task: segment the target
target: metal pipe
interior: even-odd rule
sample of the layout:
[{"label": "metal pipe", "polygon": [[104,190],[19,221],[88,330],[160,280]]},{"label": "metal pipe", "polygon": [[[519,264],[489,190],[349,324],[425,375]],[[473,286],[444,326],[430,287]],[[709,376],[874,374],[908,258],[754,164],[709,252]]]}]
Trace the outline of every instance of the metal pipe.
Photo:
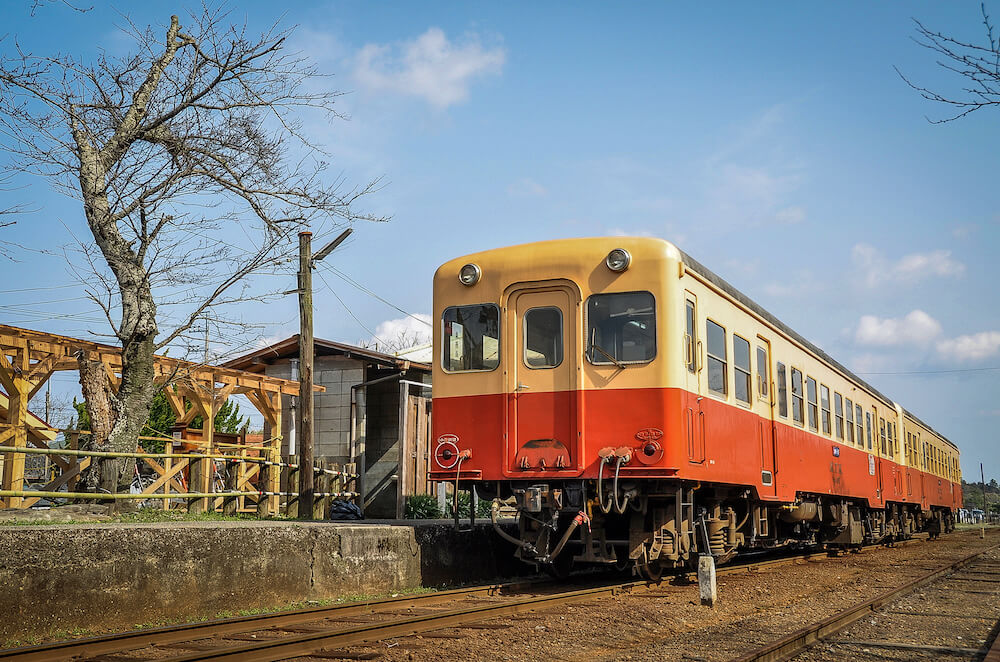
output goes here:
[{"label": "metal pipe", "polygon": [[495,531],[500,537],[515,545],[520,548],[527,548],[530,544],[509,534],[501,528],[497,520],[499,513],[501,502],[499,498],[495,498],[492,503],[490,518]]},{"label": "metal pipe", "polygon": [[624,514],[626,508],[630,500],[630,496],[626,496],[623,501],[619,504],[618,493],[619,493],[618,486],[619,474],[621,466],[626,460],[626,457],[619,456],[617,458],[614,478],[612,491],[612,495],[615,509],[618,514]]},{"label": "metal pipe", "polygon": [[589,523],[589,519],[583,511],[579,511],[554,549],[547,559],[548,562],[553,561],[561,552],[569,540],[575,530],[586,521]]}]

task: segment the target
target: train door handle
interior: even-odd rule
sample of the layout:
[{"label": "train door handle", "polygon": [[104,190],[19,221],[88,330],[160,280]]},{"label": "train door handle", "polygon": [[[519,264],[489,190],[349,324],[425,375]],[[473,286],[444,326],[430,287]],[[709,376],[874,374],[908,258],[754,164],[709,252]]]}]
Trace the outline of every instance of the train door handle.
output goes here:
[{"label": "train door handle", "polygon": [[525,390],[529,390],[530,388],[529,386],[519,383],[518,383],[515,390],[518,391]]}]

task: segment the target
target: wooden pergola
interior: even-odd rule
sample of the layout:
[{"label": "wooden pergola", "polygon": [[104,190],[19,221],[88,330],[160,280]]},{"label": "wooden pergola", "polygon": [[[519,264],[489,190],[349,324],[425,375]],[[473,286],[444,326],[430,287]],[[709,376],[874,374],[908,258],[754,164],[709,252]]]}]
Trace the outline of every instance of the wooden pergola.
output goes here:
[{"label": "wooden pergola", "polygon": [[[48,446],[36,429],[48,425],[28,413],[28,403],[55,371],[78,370],[78,355],[102,363],[113,391],[117,389],[121,379],[121,348],[110,345],[0,324],[0,385],[9,395],[6,410],[0,412],[0,444],[20,448],[31,446],[43,448]],[[262,415],[272,433],[263,451],[271,462],[280,462],[281,395],[299,395],[299,384],[295,382],[230,368],[202,364],[156,355],[154,367],[155,385],[163,391],[180,424],[186,424],[200,414],[203,418],[202,442],[208,455],[216,452],[214,437],[214,416],[231,395],[243,394]],[[25,457],[23,453],[4,453],[2,490],[23,490]],[[0,498],[0,508],[22,508],[23,497]],[[267,492],[280,492],[278,472],[269,472]],[[210,473],[201,475],[202,485],[196,486],[203,492],[209,491]],[[269,497],[273,501],[268,510],[277,511],[277,497]],[[326,390],[318,385],[316,391]]]}]

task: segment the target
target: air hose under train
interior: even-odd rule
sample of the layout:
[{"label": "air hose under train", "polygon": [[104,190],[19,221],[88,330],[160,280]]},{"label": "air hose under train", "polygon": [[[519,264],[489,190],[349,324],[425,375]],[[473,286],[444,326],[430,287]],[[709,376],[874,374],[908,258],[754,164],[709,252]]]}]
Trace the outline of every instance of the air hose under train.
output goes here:
[{"label": "air hose under train", "polygon": [[[623,499],[619,501],[619,492],[618,485],[620,470],[621,466],[629,461],[629,456],[625,455],[604,455],[601,458],[598,474],[597,495],[599,504],[603,513],[607,514],[613,510],[619,514],[624,514],[631,498],[629,495],[625,495]],[[616,459],[615,469],[611,493],[606,501],[603,494],[603,472],[605,464],[609,464],[612,457]]]}]

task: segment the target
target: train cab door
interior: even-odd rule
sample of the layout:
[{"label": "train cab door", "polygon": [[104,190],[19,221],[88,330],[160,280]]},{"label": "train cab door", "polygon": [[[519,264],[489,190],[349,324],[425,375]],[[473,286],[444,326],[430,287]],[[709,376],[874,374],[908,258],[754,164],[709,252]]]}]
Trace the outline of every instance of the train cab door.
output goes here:
[{"label": "train cab door", "polygon": [[774,385],[771,380],[772,370],[770,340],[758,335],[756,340],[755,355],[755,373],[754,386],[756,394],[753,408],[756,415],[758,445],[760,449],[760,483],[759,494],[763,497],[777,497],[776,478],[776,434],[774,406],[776,399],[773,393]]},{"label": "train cab door", "polygon": [[685,381],[685,400],[683,406],[684,432],[689,462],[702,464],[705,460],[705,416],[702,406],[704,391],[701,376],[703,365],[703,343],[700,336],[698,319],[698,302],[695,294],[685,291],[685,326],[684,343]]},{"label": "train cab door", "polygon": [[577,432],[577,380],[579,356],[577,315],[579,295],[568,286],[554,285],[515,290],[509,293],[505,314],[509,341],[505,364],[507,399],[507,469],[510,475],[522,475],[540,472],[550,475],[562,471],[579,471],[580,441]]}]

